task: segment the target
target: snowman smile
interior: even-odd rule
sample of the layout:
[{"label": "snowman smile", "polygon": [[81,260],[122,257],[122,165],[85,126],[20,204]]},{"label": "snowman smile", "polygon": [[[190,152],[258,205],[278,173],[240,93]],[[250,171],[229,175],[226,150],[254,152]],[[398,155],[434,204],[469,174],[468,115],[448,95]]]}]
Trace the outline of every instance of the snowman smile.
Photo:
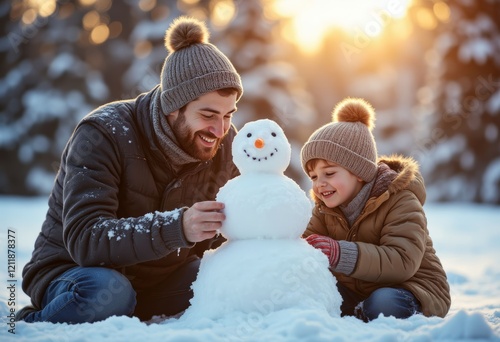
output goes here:
[{"label": "snowman smile", "polygon": [[243,150],[245,154],[246,154],[248,158],[252,158],[252,160],[255,160],[260,162],[262,160],[267,160],[275,155],[278,151],[278,149],[276,148],[273,149],[275,150],[268,155],[269,156],[260,157],[256,157],[252,156],[248,153],[246,149]]}]

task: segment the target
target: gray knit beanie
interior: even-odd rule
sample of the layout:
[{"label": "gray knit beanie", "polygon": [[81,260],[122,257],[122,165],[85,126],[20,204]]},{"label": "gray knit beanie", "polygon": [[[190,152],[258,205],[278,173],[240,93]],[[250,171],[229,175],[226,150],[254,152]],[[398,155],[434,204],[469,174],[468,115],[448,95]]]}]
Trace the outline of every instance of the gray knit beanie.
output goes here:
[{"label": "gray knit beanie", "polygon": [[240,77],[229,59],[216,47],[208,42],[209,34],[204,23],[194,18],[182,16],[175,20],[166,32],[165,39],[165,46],[169,52],[161,71],[161,104],[164,115],[173,112],[206,93],[225,88],[234,88],[238,90],[237,101],[241,97],[243,90]]},{"label": "gray knit beanie", "polygon": [[375,176],[377,172],[377,152],[375,140],[371,132],[374,126],[375,115],[373,107],[363,99],[347,98],[339,103],[335,108],[332,115],[332,122],[321,127],[314,132],[303,147],[301,151],[301,161],[303,169],[307,173],[306,165],[309,160],[316,159],[323,159],[338,164],[366,182],[370,182]]}]

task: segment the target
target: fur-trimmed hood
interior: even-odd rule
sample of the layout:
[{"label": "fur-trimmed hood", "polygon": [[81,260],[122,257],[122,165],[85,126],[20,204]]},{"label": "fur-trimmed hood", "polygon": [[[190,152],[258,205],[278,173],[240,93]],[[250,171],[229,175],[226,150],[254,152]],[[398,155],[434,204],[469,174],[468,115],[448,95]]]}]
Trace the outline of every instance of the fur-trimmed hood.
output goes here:
[{"label": "fur-trimmed hood", "polygon": [[[379,160],[379,171],[381,168],[381,163],[386,164],[389,168],[397,173],[397,175],[388,186],[387,190],[390,194],[394,194],[403,190],[409,190],[415,194],[422,205],[425,203],[426,196],[424,180],[419,171],[418,163],[412,158],[399,155],[383,156]],[[378,178],[380,176],[380,172],[377,175]]]}]

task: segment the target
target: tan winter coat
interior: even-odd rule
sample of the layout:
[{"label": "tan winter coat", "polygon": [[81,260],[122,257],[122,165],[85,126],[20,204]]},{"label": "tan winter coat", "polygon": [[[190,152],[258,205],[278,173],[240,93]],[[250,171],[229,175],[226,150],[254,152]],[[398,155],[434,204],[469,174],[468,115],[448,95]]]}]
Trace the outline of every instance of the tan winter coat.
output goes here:
[{"label": "tan winter coat", "polygon": [[[328,208],[317,198],[312,217],[304,236],[314,234],[325,235],[337,240],[343,240],[355,242],[358,248],[358,258],[354,271],[349,275],[335,273],[338,282],[365,298],[375,290],[382,287],[402,287],[412,292],[420,302],[424,316],[446,316],[451,303],[449,288],[445,272],[435,251],[427,226],[427,222],[423,208],[426,195],[423,179],[419,172],[417,163],[413,159],[396,156],[379,160],[398,174],[379,196],[369,198],[363,210],[350,229],[344,216],[339,208]],[[378,177],[373,188],[377,187]]]}]

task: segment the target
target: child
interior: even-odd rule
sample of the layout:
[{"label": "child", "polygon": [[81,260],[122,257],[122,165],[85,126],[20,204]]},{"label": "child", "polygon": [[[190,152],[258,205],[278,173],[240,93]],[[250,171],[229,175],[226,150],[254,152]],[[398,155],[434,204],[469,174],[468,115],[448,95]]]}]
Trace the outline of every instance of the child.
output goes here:
[{"label": "child", "polygon": [[445,316],[449,310],[451,302],[447,278],[439,259],[436,255],[427,227],[423,206],[426,194],[423,180],[413,159],[397,156],[377,159],[376,143],[371,132],[375,116],[373,108],[365,100],[348,98],[337,105],[332,116],[334,121],[315,131],[301,150],[301,161],[305,171],[312,181],[312,196],[315,203],[312,217],[304,234],[307,242],[327,255],[330,263],[330,268],[336,277],[339,291],[343,298],[342,316],[349,315],[368,321],[375,319],[381,314],[398,318],[406,318],[418,312],[426,316]]}]

